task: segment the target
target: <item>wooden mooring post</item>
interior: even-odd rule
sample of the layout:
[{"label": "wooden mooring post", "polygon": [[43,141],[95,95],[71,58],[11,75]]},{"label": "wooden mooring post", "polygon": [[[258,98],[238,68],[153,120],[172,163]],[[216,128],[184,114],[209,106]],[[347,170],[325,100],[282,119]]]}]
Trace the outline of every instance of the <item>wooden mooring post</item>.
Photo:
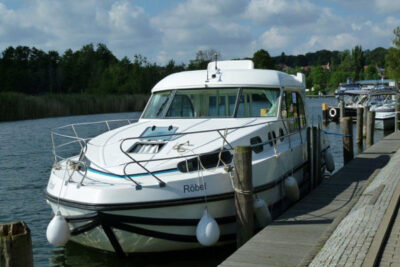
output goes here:
[{"label": "wooden mooring post", "polygon": [[367,125],[366,142],[366,146],[367,148],[373,145],[374,141],[374,137],[375,119],[375,111],[368,111],[367,121]]},{"label": "wooden mooring post", "polygon": [[394,130],[395,132],[400,131],[400,104],[396,104],[395,109],[395,128]]},{"label": "wooden mooring post", "polygon": [[345,165],[352,160],[354,156],[353,145],[353,131],[352,118],[350,117],[345,117],[340,120],[340,123],[341,129],[343,136],[343,151],[344,165]]},{"label": "wooden mooring post", "polygon": [[234,174],[235,197],[236,216],[237,226],[237,247],[241,246],[249,240],[254,234],[253,197],[252,172],[252,151],[251,147],[237,146],[239,147],[235,147],[234,154],[235,176]]},{"label": "wooden mooring post", "polygon": [[366,138],[367,128],[367,120],[368,114],[370,107],[368,106],[364,106],[363,111],[363,138]]},{"label": "wooden mooring post", "polygon": [[13,222],[11,223],[7,223],[0,225],[0,266],[5,267],[18,267],[20,266],[29,267],[33,266],[33,262],[32,243],[30,234],[30,230],[27,225],[23,222]]},{"label": "wooden mooring post", "polygon": [[344,100],[340,100],[339,105],[340,111],[340,115],[339,119],[342,119],[345,115],[345,105]]},{"label": "wooden mooring post", "polygon": [[356,135],[356,142],[358,146],[362,146],[363,142],[363,124],[364,126],[363,119],[363,113],[364,109],[362,107],[358,107],[360,108],[357,108],[357,113],[356,130],[357,128]]},{"label": "wooden mooring post", "polygon": [[307,127],[307,137],[306,135],[307,141],[307,154],[309,166],[309,173],[310,177],[309,190],[310,192],[314,187],[314,178],[313,159],[312,140],[312,127]]},{"label": "wooden mooring post", "polygon": [[329,107],[328,103],[322,103],[322,119],[324,124],[326,124],[328,121],[328,113]]}]

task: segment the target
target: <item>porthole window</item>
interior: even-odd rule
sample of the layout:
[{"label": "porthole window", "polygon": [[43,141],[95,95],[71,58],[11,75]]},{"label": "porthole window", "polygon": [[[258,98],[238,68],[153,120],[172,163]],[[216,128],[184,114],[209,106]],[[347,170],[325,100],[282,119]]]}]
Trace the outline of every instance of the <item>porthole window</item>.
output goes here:
[{"label": "porthole window", "polygon": [[262,139],[258,136],[255,137],[252,137],[250,140],[250,144],[252,145],[252,149],[255,153],[259,153],[263,151],[263,145],[255,146],[253,145],[260,144],[262,143]]}]

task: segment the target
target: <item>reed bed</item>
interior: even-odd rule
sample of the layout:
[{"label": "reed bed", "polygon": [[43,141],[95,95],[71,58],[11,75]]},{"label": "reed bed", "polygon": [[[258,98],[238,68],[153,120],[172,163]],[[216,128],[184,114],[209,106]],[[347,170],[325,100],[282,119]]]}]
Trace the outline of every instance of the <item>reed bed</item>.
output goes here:
[{"label": "reed bed", "polygon": [[129,95],[98,95],[76,94],[54,94],[34,96],[10,92],[0,93],[0,121],[8,121],[32,119],[51,117],[105,113],[124,112],[131,112],[142,111],[147,101],[149,96],[141,94]]}]

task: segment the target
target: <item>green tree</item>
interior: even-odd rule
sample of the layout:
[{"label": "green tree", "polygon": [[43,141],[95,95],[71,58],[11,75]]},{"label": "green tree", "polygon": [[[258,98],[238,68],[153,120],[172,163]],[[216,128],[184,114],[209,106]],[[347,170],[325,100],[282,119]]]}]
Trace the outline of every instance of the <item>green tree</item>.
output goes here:
[{"label": "green tree", "polygon": [[200,50],[196,53],[196,57],[195,60],[190,60],[190,62],[188,66],[188,70],[194,70],[207,69],[208,63],[214,60],[215,60],[216,55],[219,60],[221,56],[220,53],[213,49],[207,49],[205,50]]},{"label": "green tree", "polygon": [[352,55],[354,70],[354,74],[353,76],[354,80],[360,80],[360,77],[362,77],[363,68],[365,63],[365,59],[363,54],[362,47],[360,46],[355,46],[355,47],[352,51]]},{"label": "green tree", "polygon": [[268,52],[262,49],[254,53],[252,60],[253,60],[255,67],[255,68],[264,69],[273,69],[275,68],[274,64],[275,65],[274,61],[271,57]]},{"label": "green tree", "polygon": [[394,47],[389,48],[388,53],[386,57],[386,67],[389,77],[393,78],[397,84],[398,85],[400,81],[400,27],[398,27],[393,30],[395,37],[394,35],[393,43]]}]

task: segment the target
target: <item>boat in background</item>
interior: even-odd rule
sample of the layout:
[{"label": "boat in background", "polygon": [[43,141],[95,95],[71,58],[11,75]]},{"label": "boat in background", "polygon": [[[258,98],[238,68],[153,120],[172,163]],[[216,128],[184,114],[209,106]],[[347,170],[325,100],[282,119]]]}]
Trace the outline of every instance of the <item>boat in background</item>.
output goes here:
[{"label": "boat in background", "polygon": [[[375,111],[375,129],[389,130],[394,128],[395,106],[397,102],[396,98],[398,97],[399,91],[390,80],[386,80],[386,83],[380,83],[374,84],[369,81],[363,83],[362,81],[352,84],[341,84],[335,93],[339,101],[342,100],[345,102],[345,106],[344,115],[355,118],[357,115],[357,108],[369,106],[371,111]],[[328,118],[333,121],[339,120],[339,107],[331,107],[328,111]]]},{"label": "boat in background", "polygon": [[[210,62],[207,70],[179,72],[168,76],[154,86],[150,100],[138,121],[110,121],[62,126],[52,131],[53,150],[55,161],[46,190],[47,201],[56,215],[48,227],[47,235],[52,244],[63,245],[71,234],[70,240],[91,247],[116,253],[120,255],[135,252],[155,252],[196,248],[206,245],[220,245],[235,241],[236,232],[234,194],[235,189],[231,179],[234,174],[233,148],[239,146],[252,146],[252,166],[254,193],[258,209],[262,207],[264,216],[257,224],[264,227],[269,213],[275,216],[281,213],[283,207],[299,198],[299,191],[309,190],[310,178],[308,163],[306,130],[308,126],[305,92],[305,78],[304,74],[290,75],[279,71],[255,69],[252,60]],[[322,137],[322,174],[329,157],[329,143]],[[213,234],[209,237],[205,225],[212,225]],[[94,126],[95,132],[87,130],[86,126]]]}]

